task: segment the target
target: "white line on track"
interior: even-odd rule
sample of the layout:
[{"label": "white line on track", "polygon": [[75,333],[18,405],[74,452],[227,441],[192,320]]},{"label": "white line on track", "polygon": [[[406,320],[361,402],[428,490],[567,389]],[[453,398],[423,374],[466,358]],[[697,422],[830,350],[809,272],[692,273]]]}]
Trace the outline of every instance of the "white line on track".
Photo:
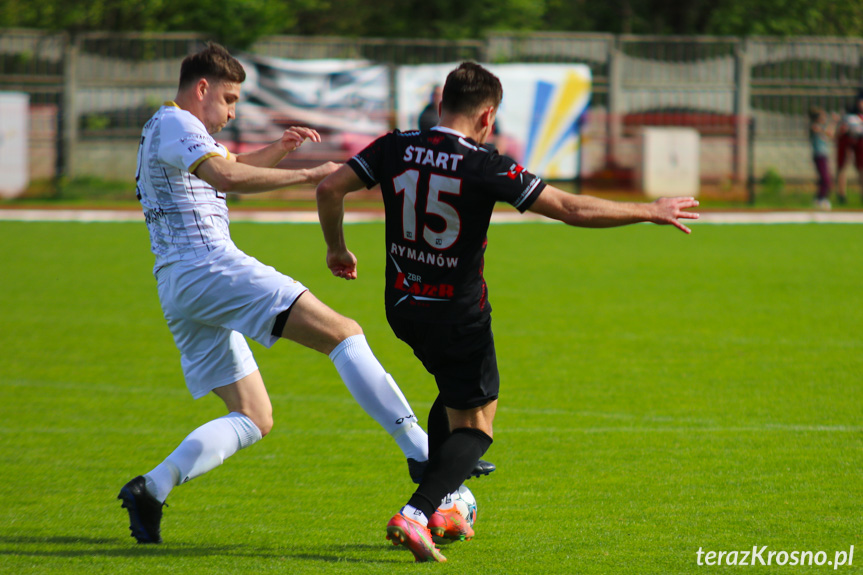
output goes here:
[{"label": "white line on track", "polygon": [[[793,224],[826,223],[858,224],[863,223],[863,212],[780,211],[774,212],[743,211],[737,212],[709,212],[702,212],[699,220],[685,223],[700,224]],[[143,214],[136,210],[60,209],[0,209],[0,221],[47,222],[81,222],[86,223],[109,222],[143,222]],[[232,222],[281,223],[318,223],[317,213],[313,211],[273,211],[235,210],[230,215]],[[498,212],[493,215],[492,223],[541,222],[558,223],[534,214],[520,214],[513,212]],[[351,212],[345,213],[345,223],[379,222],[383,220],[382,212]]]},{"label": "white line on track", "polygon": [[708,434],[765,433],[769,432],[786,433],[860,433],[863,429],[859,426],[830,426],[808,425],[754,425],[752,426],[730,426],[726,427],[718,426],[703,427],[695,426],[663,426],[659,427],[643,426],[633,426],[577,427],[520,427],[504,428],[504,433],[542,433],[552,435],[575,434],[601,434],[624,433],[640,434],[649,433],[699,433]]}]

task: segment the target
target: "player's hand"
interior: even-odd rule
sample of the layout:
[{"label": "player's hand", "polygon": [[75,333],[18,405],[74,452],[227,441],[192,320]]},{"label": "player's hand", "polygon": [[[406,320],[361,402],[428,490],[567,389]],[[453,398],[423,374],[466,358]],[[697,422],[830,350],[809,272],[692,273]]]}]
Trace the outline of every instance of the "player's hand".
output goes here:
[{"label": "player's hand", "polygon": [[301,146],[306,139],[315,142],[321,142],[321,137],[317,131],[311,128],[299,126],[292,126],[285,130],[280,141],[280,142],[285,153],[292,152]]},{"label": "player's hand", "polygon": [[307,183],[317,184],[332,173],[336,171],[342,164],[331,162],[328,161],[318,166],[306,170],[307,174]]},{"label": "player's hand", "polygon": [[697,219],[701,216],[696,212],[683,211],[698,206],[699,202],[691,197],[668,197],[656,200],[652,205],[654,212],[654,216],[650,220],[654,223],[662,225],[672,225],[676,227],[687,234],[691,233],[690,229],[679,220],[682,219]]},{"label": "player's hand", "polygon": [[339,252],[328,250],[326,259],[328,267],[334,276],[350,280],[357,279],[357,259],[348,249]]}]

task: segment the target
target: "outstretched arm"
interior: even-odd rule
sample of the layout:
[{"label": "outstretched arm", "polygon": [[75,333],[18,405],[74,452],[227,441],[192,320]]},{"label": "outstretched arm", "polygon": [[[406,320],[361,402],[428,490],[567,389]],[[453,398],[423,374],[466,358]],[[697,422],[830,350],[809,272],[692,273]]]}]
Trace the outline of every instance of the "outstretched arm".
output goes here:
[{"label": "outstretched arm", "polygon": [[254,193],[274,190],[297,184],[316,184],[338,168],[338,164],[327,162],[310,169],[278,169],[274,167],[287,153],[294,150],[302,144],[305,139],[320,141],[320,136],[315,130],[299,127],[286,129],[281,139],[253,152],[231,156],[227,159],[220,156],[214,156],[202,162],[194,172],[196,176],[202,179],[221,192],[230,193]]},{"label": "outstretched arm", "polygon": [[363,182],[349,166],[343,165],[330,175],[317,186],[316,195],[319,219],[327,246],[327,264],[333,275],[346,279],[357,279],[357,259],[347,248],[343,229],[344,207],[344,199],[348,193],[364,188]]},{"label": "outstretched arm", "polygon": [[315,142],[321,142],[321,137],[316,130],[305,127],[290,127],[284,131],[281,139],[255,151],[235,155],[238,162],[257,167],[275,167],[286,155],[300,147],[306,139]]},{"label": "outstretched arm", "polygon": [[235,161],[230,161],[220,156],[215,156],[204,161],[195,171],[195,175],[202,179],[221,192],[228,193],[256,193],[274,190],[297,184],[315,184],[338,168],[338,164],[327,162],[313,168],[305,169],[286,169],[258,167]]},{"label": "outstretched arm", "polygon": [[679,220],[683,219],[698,219],[700,214],[684,210],[698,206],[698,201],[690,197],[661,198],[651,203],[619,202],[606,200],[590,196],[570,194],[552,186],[546,186],[529,210],[563,222],[572,226],[596,228],[616,227],[641,222],[650,222],[662,225],[672,225],[688,234],[692,231]]}]

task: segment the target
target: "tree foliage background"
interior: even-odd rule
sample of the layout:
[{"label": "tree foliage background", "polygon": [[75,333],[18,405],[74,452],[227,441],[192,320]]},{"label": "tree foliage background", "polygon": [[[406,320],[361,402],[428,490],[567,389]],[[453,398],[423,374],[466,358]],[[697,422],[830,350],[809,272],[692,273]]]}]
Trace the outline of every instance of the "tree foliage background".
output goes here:
[{"label": "tree foliage background", "polygon": [[863,36],[863,2],[837,2],[833,0],[509,0],[424,0],[417,2],[394,0],[212,0],[208,2],[185,0],[0,0],[0,28],[16,27],[75,32],[96,30],[165,32],[170,31],[201,32],[232,47],[244,48],[261,36],[283,34],[464,39],[479,38],[491,31],[566,31],[650,34],[768,35]]}]

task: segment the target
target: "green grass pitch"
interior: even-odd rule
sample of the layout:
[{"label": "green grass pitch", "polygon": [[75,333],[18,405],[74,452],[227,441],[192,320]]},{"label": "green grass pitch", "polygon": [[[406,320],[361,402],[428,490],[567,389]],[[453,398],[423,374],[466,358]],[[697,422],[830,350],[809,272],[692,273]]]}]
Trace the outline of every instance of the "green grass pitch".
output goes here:
[{"label": "green grass pitch", "polygon": [[[144,224],[2,223],[3,266],[0,275],[0,573],[178,573],[343,573],[612,574],[738,572],[746,568],[698,566],[697,551],[741,551],[768,546],[767,551],[823,551],[828,559],[854,544],[859,554],[839,572],[860,572],[863,561],[863,443],[863,337],[863,242],[859,225],[695,226],[692,236],[648,224],[613,230],[584,230],[544,224],[492,225],[486,263],[502,381],[495,442],[485,457],[499,466],[494,475],[467,483],[480,503],[476,539],[444,547],[447,565],[413,565],[411,554],[384,541],[384,525],[412,491],[405,463],[393,441],[355,405],[326,357],[283,341],[270,350],[253,346],[274,403],[276,425],[271,436],[171,494],[163,522],[163,546],[138,546],[131,537],[116,494],[127,480],[157,465],[193,428],[224,413],[216,397],[192,401],[182,381],[178,356],[159,310]],[[306,283],[324,302],[361,323],[377,356],[398,381],[423,422],[434,396],[433,383],[406,347],[389,334],[382,308],[383,225],[349,225],[346,236],[361,265],[357,282],[338,281],[325,269],[323,241],[318,226],[234,224],[234,239],[245,251]],[[833,566],[757,566],[752,572],[824,573]]]}]

